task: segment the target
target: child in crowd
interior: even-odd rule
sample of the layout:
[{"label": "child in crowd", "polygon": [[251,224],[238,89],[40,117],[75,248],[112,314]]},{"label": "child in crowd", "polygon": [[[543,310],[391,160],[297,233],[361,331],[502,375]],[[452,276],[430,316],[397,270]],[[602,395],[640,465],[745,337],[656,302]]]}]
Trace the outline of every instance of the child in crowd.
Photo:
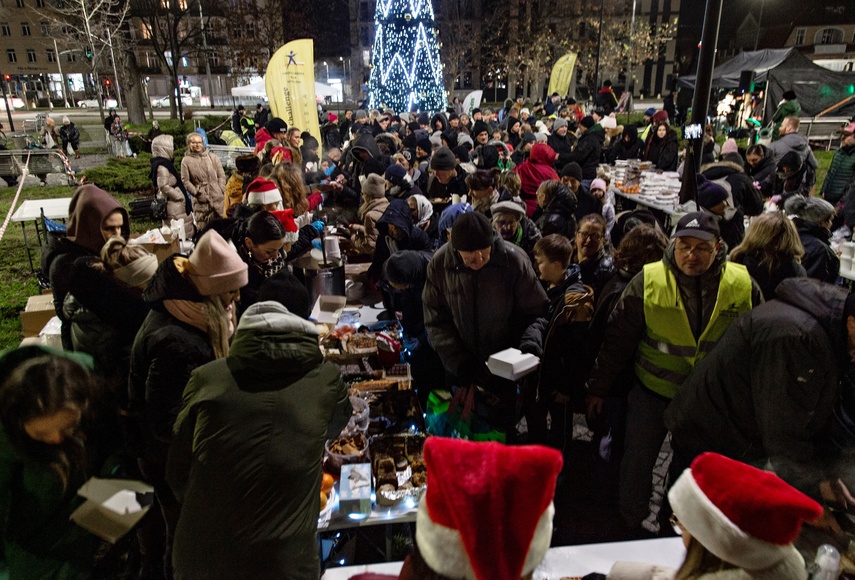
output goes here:
[{"label": "child in crowd", "polygon": [[[573,248],[570,240],[559,234],[551,234],[539,240],[534,247],[536,268],[550,300],[550,308],[546,317],[540,318],[525,331],[521,343],[521,351],[540,356],[541,364],[538,372],[530,377],[526,416],[531,442],[545,444],[564,450],[567,443],[567,428],[571,425],[573,406],[581,407],[584,397],[584,382],[589,370],[584,348],[594,308],[594,292],[582,283],[579,266],[570,264]],[[547,431],[547,414],[551,415],[551,430]]]}]

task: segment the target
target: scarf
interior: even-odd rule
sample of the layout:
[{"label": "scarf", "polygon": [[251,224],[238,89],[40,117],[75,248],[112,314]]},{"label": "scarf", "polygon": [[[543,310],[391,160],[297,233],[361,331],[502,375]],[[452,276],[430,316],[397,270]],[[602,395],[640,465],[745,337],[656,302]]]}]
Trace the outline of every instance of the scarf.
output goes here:
[{"label": "scarf", "polygon": [[242,242],[238,246],[238,252],[244,262],[248,264],[264,279],[271,277],[282,269],[285,265],[285,255],[281,249],[275,257],[263,263],[256,260],[252,257],[251,253]]},{"label": "scarf", "polygon": [[188,300],[166,299],[163,304],[167,311],[178,320],[196,328],[205,333],[208,337],[217,359],[228,355],[229,347],[229,341],[235,330],[235,315],[234,302],[225,309],[226,319],[220,324],[220,328],[212,328],[208,302],[197,302]]},{"label": "scarf", "polygon": [[153,184],[155,190],[157,190],[157,168],[163,166],[176,180],[176,185],[184,195],[185,203],[185,213],[192,216],[192,201],[184,185],[180,175],[178,173],[172,161],[163,157],[153,157],[151,160],[151,167],[150,178]]},{"label": "scarf", "polygon": [[420,228],[428,224],[433,214],[433,207],[430,201],[424,196],[420,194],[415,194],[412,198],[416,200],[417,207],[418,221],[415,225]]}]

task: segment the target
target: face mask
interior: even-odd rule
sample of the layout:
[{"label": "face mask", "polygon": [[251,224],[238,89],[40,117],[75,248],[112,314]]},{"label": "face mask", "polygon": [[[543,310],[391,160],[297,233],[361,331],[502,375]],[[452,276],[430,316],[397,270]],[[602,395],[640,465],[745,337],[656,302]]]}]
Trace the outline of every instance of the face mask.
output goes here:
[{"label": "face mask", "polygon": [[786,173],[780,172],[776,172],[776,175],[778,179],[786,181],[790,176],[791,175]]}]

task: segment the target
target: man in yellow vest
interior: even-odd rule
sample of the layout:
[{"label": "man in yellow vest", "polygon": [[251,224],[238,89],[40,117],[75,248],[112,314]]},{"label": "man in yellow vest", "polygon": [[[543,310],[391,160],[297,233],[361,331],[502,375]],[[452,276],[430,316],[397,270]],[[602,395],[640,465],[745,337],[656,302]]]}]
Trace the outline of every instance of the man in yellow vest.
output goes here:
[{"label": "man in yellow vest", "polygon": [[[600,413],[604,397],[618,397],[627,392],[626,448],[620,471],[619,504],[621,515],[629,528],[638,530],[649,513],[648,506],[652,490],[652,472],[667,431],[663,419],[664,411],[697,362],[709,353],[732,323],[748,310],[763,302],[762,292],[743,266],[726,261],[726,251],[715,216],[702,212],[686,214],[680,221],[662,260],[647,265],[630,282],[610,317],[603,344],[588,382],[588,416],[593,417]],[[636,380],[633,385],[614,384],[624,368],[634,364]]]}]

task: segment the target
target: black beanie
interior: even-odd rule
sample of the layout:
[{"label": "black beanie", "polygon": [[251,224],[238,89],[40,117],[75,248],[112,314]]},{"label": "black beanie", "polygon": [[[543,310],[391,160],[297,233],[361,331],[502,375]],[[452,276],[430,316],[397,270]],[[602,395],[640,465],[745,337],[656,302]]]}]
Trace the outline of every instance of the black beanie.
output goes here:
[{"label": "black beanie", "polygon": [[363,163],[362,170],[362,175],[366,176],[371,174],[375,174],[383,176],[387,167],[381,160],[372,158]]},{"label": "black beanie", "polygon": [[427,113],[421,113],[417,119],[419,124],[422,125],[429,125],[430,123],[430,118]]},{"label": "black beanie", "polygon": [[791,169],[794,172],[798,172],[802,166],[802,160],[799,154],[794,151],[788,151],[777,164],[778,169],[784,167]]},{"label": "black beanie", "polygon": [[581,166],[576,162],[568,162],[562,169],[560,175],[562,177],[572,177],[580,181],[583,179]]},{"label": "black beanie", "polygon": [[257,297],[257,302],[268,301],[274,301],[283,305],[292,313],[304,319],[308,319],[311,311],[310,296],[306,286],[287,270],[283,268],[264,282],[260,287]]},{"label": "black beanie", "polygon": [[461,145],[456,147],[452,150],[457,160],[458,159],[463,163],[470,161],[469,149]]},{"label": "black beanie", "polygon": [[580,125],[588,129],[589,129],[595,125],[596,123],[592,116],[586,116],[580,121]]},{"label": "black beanie", "polygon": [[469,212],[461,215],[455,220],[452,227],[451,240],[453,248],[458,251],[472,251],[481,250],[492,246],[493,234],[493,229],[490,220],[483,214],[479,212]]},{"label": "black beanie", "polygon": [[432,152],[432,144],[429,138],[424,137],[417,140],[416,146],[420,148],[429,154]]},{"label": "black beanie", "polygon": [[404,250],[392,254],[386,261],[383,268],[386,279],[393,284],[423,285],[426,279],[427,267],[428,261],[421,252],[409,250]]},{"label": "black beanie", "polygon": [[476,121],[473,126],[472,132],[471,134],[473,138],[477,138],[478,135],[483,132],[487,132],[489,135],[489,126],[483,121]]},{"label": "black beanie", "polygon": [[446,170],[455,169],[457,164],[454,154],[448,147],[441,147],[432,155],[430,163],[430,169],[437,170]]},{"label": "black beanie", "polygon": [[414,133],[420,129],[420,127],[419,123],[415,122],[411,122],[407,125],[410,130]]}]

